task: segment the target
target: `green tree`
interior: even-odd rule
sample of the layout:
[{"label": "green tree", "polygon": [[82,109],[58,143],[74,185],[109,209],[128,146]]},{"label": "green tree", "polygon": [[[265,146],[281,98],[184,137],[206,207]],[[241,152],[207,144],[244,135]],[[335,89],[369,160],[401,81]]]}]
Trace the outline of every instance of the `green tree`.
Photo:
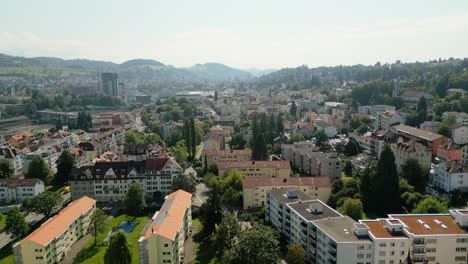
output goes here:
[{"label": "green tree", "polygon": [[220,186],[222,193],[221,200],[227,204],[233,206],[240,205],[242,202],[243,193],[242,191],[243,189],[242,184],[243,174],[236,170],[231,170],[225,173],[224,178],[222,178],[220,182]]},{"label": "green tree", "polygon": [[218,91],[216,90],[214,94],[214,100],[215,102],[218,101]]},{"label": "green tree", "polygon": [[216,244],[219,250],[222,252],[233,247],[237,238],[241,231],[241,226],[237,218],[229,214],[223,218],[217,230],[216,237]]},{"label": "green tree", "polygon": [[214,184],[210,193],[210,195],[206,203],[203,204],[200,208],[200,219],[203,224],[204,229],[202,230],[208,235],[215,232],[215,226],[221,223],[222,219],[222,212],[221,203],[220,192],[218,184]]},{"label": "green tree", "polygon": [[427,117],[427,104],[426,100],[424,96],[421,96],[421,97],[418,102],[417,108],[418,114],[419,123],[426,121]]},{"label": "green tree", "polygon": [[97,243],[97,235],[105,230],[106,225],[107,221],[107,216],[105,212],[100,209],[96,209],[91,217],[90,223],[89,226],[90,231],[94,236],[94,245],[98,244]]},{"label": "green tree", "polygon": [[184,165],[187,161],[189,154],[186,147],[185,140],[181,140],[177,142],[175,146],[171,147],[171,152],[174,157],[179,164]]},{"label": "green tree", "polygon": [[431,196],[427,196],[427,197],[418,203],[413,211],[414,214],[433,214],[444,213],[448,212],[448,205],[443,202],[441,202],[435,198]]},{"label": "green tree", "polygon": [[189,151],[191,155],[191,156],[192,161],[195,157],[196,153],[196,146],[198,145],[197,138],[197,134],[196,129],[195,122],[193,117],[190,117],[189,121],[190,127],[190,131],[191,145]]},{"label": "green tree", "polygon": [[60,193],[54,192],[45,191],[36,196],[32,198],[29,198],[23,201],[23,207],[26,211],[44,215],[46,219],[50,218],[55,210],[61,205],[63,200]]},{"label": "green tree", "polygon": [[119,230],[113,233],[110,238],[109,245],[105,253],[104,258],[104,264],[132,264],[132,257],[127,240],[126,236],[123,230]]},{"label": "green tree", "polygon": [[287,247],[287,253],[285,259],[288,264],[303,264],[305,263],[306,253],[304,249],[298,244],[289,244]]},{"label": "green tree", "polygon": [[61,153],[61,154],[59,158],[56,163],[57,165],[57,171],[56,175],[54,179],[56,183],[63,184],[67,182],[68,182],[68,178],[71,171],[74,166],[75,160],[75,156],[72,154],[67,150],[66,150]]},{"label": "green tree", "polygon": [[325,145],[328,140],[328,138],[324,130],[322,129],[315,131],[314,136],[316,140],[315,142],[317,146],[321,147],[321,148],[325,146]]},{"label": "green tree", "polygon": [[62,122],[60,118],[56,120],[55,129],[57,131],[62,130],[63,128]]},{"label": "green tree", "polygon": [[276,124],[277,134],[282,135],[284,132],[284,126],[282,114],[279,114],[277,117]]},{"label": "green tree", "polygon": [[125,195],[122,203],[128,215],[137,216],[141,214],[146,205],[144,195],[144,191],[141,185],[140,184],[135,182],[131,185],[129,189]]},{"label": "green tree", "polygon": [[364,216],[363,210],[363,206],[361,200],[359,199],[345,198],[344,202],[342,207],[338,208],[338,211],[343,214],[347,215],[355,220],[363,219],[363,214]]},{"label": "green tree", "polygon": [[344,166],[343,170],[346,176],[348,177],[352,177],[353,175],[353,168],[351,160],[346,160]]},{"label": "green tree", "polygon": [[256,136],[251,144],[252,148],[252,159],[255,160],[266,160],[268,153],[267,154],[267,149],[264,137],[265,136],[261,133]]},{"label": "green tree", "polygon": [[301,133],[298,133],[291,135],[289,139],[289,143],[292,144],[292,143],[297,142],[305,141],[305,137]]},{"label": "green tree", "polygon": [[375,200],[376,204],[379,204],[375,211],[380,215],[385,215],[389,213],[399,213],[402,209],[400,198],[399,182],[399,178],[396,167],[395,162],[395,158],[393,153],[388,145],[385,145],[377,164],[376,172],[374,175],[374,192],[372,196]]},{"label": "green tree", "polygon": [[415,191],[423,193],[425,190],[426,185],[428,181],[428,173],[426,173],[424,168],[422,168],[417,160],[413,159],[408,159],[403,165],[401,171],[401,176],[405,179],[407,180],[410,185],[414,186]]},{"label": "green tree", "polygon": [[294,117],[296,117],[297,111],[297,107],[295,102],[293,99],[290,109],[290,114]]},{"label": "green tree", "polygon": [[176,191],[180,189],[190,193],[195,193],[196,189],[196,184],[195,180],[191,177],[181,173],[175,178],[173,180],[171,187],[172,192]]},{"label": "green tree", "polygon": [[10,208],[6,216],[5,228],[4,229],[5,231],[10,233],[14,235],[15,237],[20,238],[24,236],[28,233],[29,229],[29,226],[26,221],[25,218],[24,214],[20,211],[18,207],[14,206],[14,207]]},{"label": "green tree", "polygon": [[450,202],[449,200],[450,207],[459,207],[466,206],[466,201],[468,201],[468,191],[461,188],[456,188],[458,189],[454,189],[451,193]]},{"label": "green tree", "polygon": [[14,174],[14,168],[10,161],[6,159],[0,159],[0,178],[4,179],[7,178],[12,178]]},{"label": "green tree", "polygon": [[442,124],[439,128],[438,130],[438,134],[448,137],[452,137],[451,136],[450,128],[447,126]]},{"label": "green tree", "polygon": [[38,178],[42,180],[45,184],[48,184],[50,180],[51,172],[49,168],[49,167],[41,156],[35,156],[31,161],[27,172],[26,175],[27,178]]},{"label": "green tree", "polygon": [[232,149],[243,149],[245,148],[246,142],[243,137],[242,134],[238,133],[235,133],[232,138],[230,142],[229,140],[229,147]]},{"label": "green tree", "polygon": [[360,153],[361,151],[358,143],[354,139],[350,139],[350,140],[345,146],[344,150],[344,154],[347,156],[354,156]]},{"label": "green tree", "polygon": [[269,227],[261,224],[257,224],[250,228],[240,233],[238,243],[224,254],[224,263],[229,264],[270,264],[278,262],[279,246],[278,235],[276,231]]}]

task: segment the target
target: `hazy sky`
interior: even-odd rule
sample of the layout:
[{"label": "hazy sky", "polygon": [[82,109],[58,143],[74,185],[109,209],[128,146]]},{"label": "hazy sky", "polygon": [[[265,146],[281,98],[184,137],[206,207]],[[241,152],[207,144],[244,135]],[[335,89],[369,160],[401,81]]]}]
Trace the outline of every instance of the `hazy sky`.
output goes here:
[{"label": "hazy sky", "polygon": [[129,59],[140,58],[153,59],[176,66],[189,66],[196,63],[217,62],[240,68],[272,68],[293,67],[304,64],[311,66],[330,65],[373,64],[377,61],[385,62],[427,60],[442,57],[468,57],[468,0],[395,0],[387,1],[365,0],[328,1],[302,0],[248,0],[163,0],[134,1],[80,0],[6,0],[1,2],[0,29],[0,53],[30,57],[37,56],[52,56],[66,58],[84,58],[114,61],[119,63]]}]

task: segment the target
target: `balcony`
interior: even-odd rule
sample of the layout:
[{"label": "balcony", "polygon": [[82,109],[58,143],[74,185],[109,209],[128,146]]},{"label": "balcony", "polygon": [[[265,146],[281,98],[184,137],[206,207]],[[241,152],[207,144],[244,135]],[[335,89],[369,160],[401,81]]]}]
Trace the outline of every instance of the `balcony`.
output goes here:
[{"label": "balcony", "polygon": [[336,243],[332,242],[329,242],[328,245],[332,248],[336,250],[337,246]]},{"label": "balcony", "polygon": [[426,242],[423,240],[414,240],[412,243],[413,246],[426,246]]},{"label": "balcony", "polygon": [[423,250],[414,250],[410,253],[412,253],[412,255],[417,256],[423,256],[425,255],[425,251]]}]

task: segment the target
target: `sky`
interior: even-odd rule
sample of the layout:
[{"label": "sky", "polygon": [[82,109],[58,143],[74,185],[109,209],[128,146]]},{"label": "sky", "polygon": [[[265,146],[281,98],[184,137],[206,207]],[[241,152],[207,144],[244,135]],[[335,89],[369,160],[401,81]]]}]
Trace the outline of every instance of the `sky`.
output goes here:
[{"label": "sky", "polygon": [[216,62],[239,68],[275,68],[294,67],[305,64],[311,67],[324,66],[385,63],[400,60],[404,62],[425,61],[433,59],[455,57],[468,57],[468,0],[398,0],[386,1],[364,0],[330,0],[326,1],[306,0],[163,0],[112,0],[15,0],[1,2],[0,29],[0,53],[28,57],[47,56],[68,59],[83,58],[110,61],[121,63],[127,60],[139,58],[152,59],[178,67],[186,67],[199,63]]}]

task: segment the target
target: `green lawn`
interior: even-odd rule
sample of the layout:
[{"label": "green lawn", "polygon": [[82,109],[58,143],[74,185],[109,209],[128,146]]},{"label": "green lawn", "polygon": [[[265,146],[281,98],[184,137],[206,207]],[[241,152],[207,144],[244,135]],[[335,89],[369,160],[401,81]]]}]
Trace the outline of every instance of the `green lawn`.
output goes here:
[{"label": "green lawn", "polygon": [[200,154],[200,150],[201,152],[202,145],[198,145],[197,147],[196,145],[196,153],[195,157],[198,157]]},{"label": "green lawn", "polygon": [[13,255],[10,255],[2,259],[0,259],[0,264],[10,264],[14,263],[14,259]]},{"label": "green lawn", "polygon": [[98,235],[97,246],[94,246],[94,237],[84,246],[81,252],[81,257],[74,263],[95,264],[104,264],[103,258],[107,247],[102,245],[104,239],[112,228],[119,225],[123,221],[127,221],[131,220],[134,221],[138,221],[138,223],[134,230],[131,233],[127,234],[127,240],[129,244],[130,250],[132,254],[132,263],[137,264],[139,263],[138,252],[138,240],[140,237],[140,233],[144,227],[148,218],[146,217],[138,217],[134,220],[133,218],[126,215],[120,215],[120,216],[113,218],[107,225],[106,231],[102,234]]}]

